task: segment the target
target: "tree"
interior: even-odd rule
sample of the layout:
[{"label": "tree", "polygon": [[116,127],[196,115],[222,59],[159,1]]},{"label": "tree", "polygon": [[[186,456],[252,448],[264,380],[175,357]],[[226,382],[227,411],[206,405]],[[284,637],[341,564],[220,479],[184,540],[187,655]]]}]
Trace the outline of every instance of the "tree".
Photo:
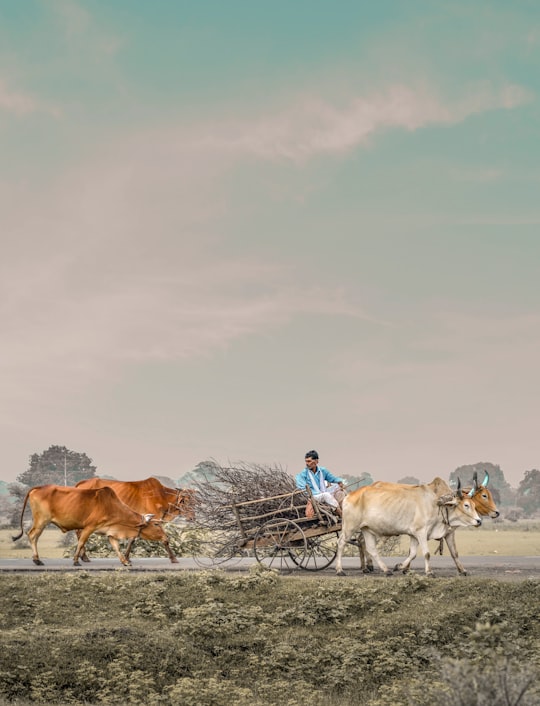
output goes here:
[{"label": "tree", "polygon": [[506,480],[500,466],[487,462],[479,462],[474,464],[461,466],[449,474],[449,483],[452,488],[456,488],[458,479],[459,478],[463,487],[472,486],[474,473],[477,472],[478,484],[482,484],[486,471],[489,475],[489,488],[493,495],[494,500],[497,504],[512,505],[514,502],[514,492]]},{"label": "tree", "polygon": [[345,484],[351,491],[363,486],[370,485],[373,483],[373,479],[369,472],[364,472],[359,476],[355,476],[343,474],[341,476],[344,480]]},{"label": "tree", "polygon": [[415,485],[421,485],[420,480],[415,477],[411,476],[406,476],[398,481],[398,483],[402,484]]},{"label": "tree", "polygon": [[532,515],[540,509],[540,470],[534,469],[525,472],[524,477],[518,487],[517,492],[516,503],[522,508],[526,515]]},{"label": "tree", "polygon": [[96,466],[92,465],[92,460],[84,453],[72,451],[63,446],[52,446],[41,454],[40,454],[35,453],[30,456],[30,464],[28,469],[17,477],[18,482],[28,487],[47,484],[52,484],[73,486],[81,480],[96,477]]}]

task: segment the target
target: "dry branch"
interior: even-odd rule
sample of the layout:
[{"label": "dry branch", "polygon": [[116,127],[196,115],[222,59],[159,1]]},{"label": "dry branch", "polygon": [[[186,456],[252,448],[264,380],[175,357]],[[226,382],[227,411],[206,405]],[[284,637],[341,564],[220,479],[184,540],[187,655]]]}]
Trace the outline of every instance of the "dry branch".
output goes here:
[{"label": "dry branch", "polygon": [[248,531],[257,529],[267,519],[283,517],[293,519],[304,516],[308,496],[303,492],[297,490],[293,477],[280,467],[241,463],[235,466],[223,467],[216,463],[209,466],[209,475],[206,480],[195,483],[197,494],[196,522],[199,526],[212,530]]}]

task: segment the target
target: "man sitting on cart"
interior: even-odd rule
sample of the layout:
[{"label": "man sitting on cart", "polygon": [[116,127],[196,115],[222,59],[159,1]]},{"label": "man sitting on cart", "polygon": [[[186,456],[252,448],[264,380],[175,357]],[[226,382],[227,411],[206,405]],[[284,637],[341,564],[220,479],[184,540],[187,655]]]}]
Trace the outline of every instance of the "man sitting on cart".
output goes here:
[{"label": "man sitting on cart", "polygon": [[333,475],[329,470],[322,466],[318,465],[319,456],[317,451],[311,450],[305,454],[305,462],[306,466],[303,471],[296,475],[295,481],[298,488],[304,490],[309,487],[313,496],[316,501],[325,503],[331,506],[338,516],[342,516],[341,506],[345,495],[343,483],[342,479]]}]

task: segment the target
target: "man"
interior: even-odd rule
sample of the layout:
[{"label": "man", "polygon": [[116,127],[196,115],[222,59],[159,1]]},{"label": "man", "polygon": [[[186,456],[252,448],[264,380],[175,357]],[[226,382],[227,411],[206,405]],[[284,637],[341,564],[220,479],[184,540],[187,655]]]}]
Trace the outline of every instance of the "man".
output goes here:
[{"label": "man", "polygon": [[324,467],[318,465],[319,456],[316,450],[306,452],[305,459],[306,468],[296,476],[296,484],[298,488],[304,490],[309,487],[316,501],[325,503],[331,506],[335,511],[338,516],[342,516],[341,506],[345,495],[343,483],[342,479],[333,475],[329,470]]}]

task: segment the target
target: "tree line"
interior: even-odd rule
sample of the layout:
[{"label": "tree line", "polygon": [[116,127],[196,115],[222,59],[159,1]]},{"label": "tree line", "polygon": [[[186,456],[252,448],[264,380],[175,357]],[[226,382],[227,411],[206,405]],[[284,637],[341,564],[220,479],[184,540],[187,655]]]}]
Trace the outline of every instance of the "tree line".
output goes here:
[{"label": "tree line", "polygon": [[[9,516],[17,524],[19,516],[15,509],[20,507],[28,489],[37,485],[51,484],[73,486],[81,480],[96,477],[97,468],[87,454],[71,450],[64,446],[53,445],[40,454],[34,453],[30,456],[28,469],[16,477],[16,482],[8,484],[9,498],[5,495],[0,498],[0,514]],[[474,464],[460,466],[449,474],[448,481],[451,487],[457,487],[458,478],[464,487],[472,485],[474,476],[478,477],[478,483],[482,483],[487,472],[489,478],[488,486],[498,506],[503,509],[503,518],[513,520],[532,517],[540,512],[540,470],[536,469],[526,470],[517,488],[512,488],[506,480],[501,467],[488,461]],[[175,482],[179,486],[189,486],[198,481],[212,478],[213,461],[202,461],[192,470],[186,473]],[[350,490],[373,483],[374,478],[368,473],[364,472],[360,476],[344,475],[345,482]],[[408,484],[420,484],[421,480],[412,476],[405,476],[397,482]]]}]

